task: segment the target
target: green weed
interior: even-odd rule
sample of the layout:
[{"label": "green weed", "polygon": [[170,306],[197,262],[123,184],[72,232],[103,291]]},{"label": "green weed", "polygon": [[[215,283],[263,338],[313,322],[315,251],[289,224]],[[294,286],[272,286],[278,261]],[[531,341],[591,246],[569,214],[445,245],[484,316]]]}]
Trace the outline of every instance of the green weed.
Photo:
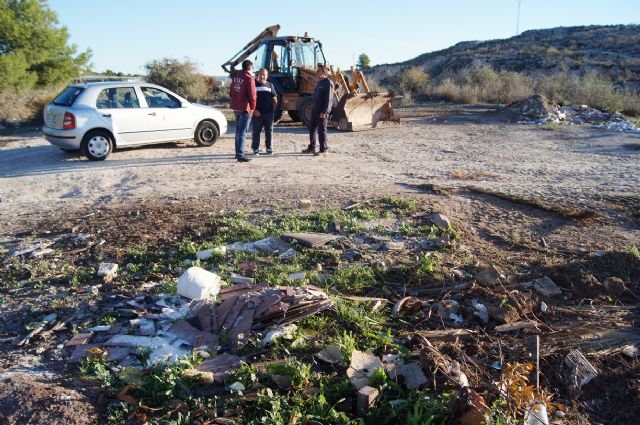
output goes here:
[{"label": "green weed", "polygon": [[267,371],[273,374],[278,375],[287,376],[289,380],[289,384],[292,389],[297,390],[309,385],[311,381],[311,365],[303,363],[293,357],[290,357],[285,364],[275,364],[267,365]]},{"label": "green weed", "polygon": [[373,269],[369,266],[360,265],[358,266],[345,267],[337,270],[327,281],[326,286],[341,293],[358,294],[362,293],[366,289],[368,289],[376,285],[377,281]]},{"label": "green weed", "polygon": [[386,205],[396,209],[404,213],[414,211],[417,207],[416,201],[410,198],[401,198],[394,196],[390,195],[390,196],[381,197],[380,202],[384,205]]},{"label": "green weed", "polygon": [[640,260],[640,250],[636,247],[638,246],[633,245],[633,246],[628,247],[626,251],[629,254],[637,260]]}]

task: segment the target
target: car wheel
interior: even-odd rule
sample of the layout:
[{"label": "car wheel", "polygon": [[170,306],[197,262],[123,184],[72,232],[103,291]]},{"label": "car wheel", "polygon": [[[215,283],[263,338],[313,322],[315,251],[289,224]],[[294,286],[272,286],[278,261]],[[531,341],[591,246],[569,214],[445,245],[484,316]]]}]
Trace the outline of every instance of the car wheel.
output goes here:
[{"label": "car wheel", "polygon": [[215,124],[209,121],[202,121],[198,126],[195,133],[194,138],[197,144],[201,146],[211,146],[216,143],[219,137],[219,133],[218,129]]},{"label": "car wheel", "polygon": [[82,151],[87,158],[94,161],[105,160],[113,150],[113,143],[111,137],[107,132],[100,130],[94,130],[86,134],[82,143]]},{"label": "car wheel", "polygon": [[298,112],[294,110],[288,110],[289,117],[290,117],[293,122],[299,122],[300,120],[300,118]]}]

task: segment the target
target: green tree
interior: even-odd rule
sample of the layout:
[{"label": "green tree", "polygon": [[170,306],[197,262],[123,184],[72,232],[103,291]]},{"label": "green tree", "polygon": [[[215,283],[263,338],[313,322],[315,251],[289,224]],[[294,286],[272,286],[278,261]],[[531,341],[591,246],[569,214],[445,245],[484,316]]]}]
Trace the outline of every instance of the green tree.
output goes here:
[{"label": "green tree", "polygon": [[183,62],[173,58],[165,58],[161,60],[154,60],[144,65],[147,71],[147,80],[151,82],[165,87],[190,100],[194,100],[199,101],[205,99],[210,93],[208,81],[207,77],[197,71],[196,64],[187,59]]},{"label": "green tree", "polygon": [[357,68],[362,70],[370,67],[370,59],[368,55],[364,53],[363,53],[359,55],[358,59]]},{"label": "green tree", "polygon": [[57,15],[48,7],[46,0],[0,0],[0,76],[0,88],[29,89],[35,87],[46,87],[60,84],[78,76],[87,69],[91,55],[90,49],[78,54],[76,45],[68,45],[69,34],[65,26],[58,27]]}]

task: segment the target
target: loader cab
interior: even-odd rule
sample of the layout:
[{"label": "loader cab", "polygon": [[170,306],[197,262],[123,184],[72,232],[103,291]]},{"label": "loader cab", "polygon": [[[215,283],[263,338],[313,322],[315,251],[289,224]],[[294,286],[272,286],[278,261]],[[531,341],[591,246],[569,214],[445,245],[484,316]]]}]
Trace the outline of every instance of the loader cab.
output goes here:
[{"label": "loader cab", "polygon": [[318,64],[322,64],[326,62],[322,49],[321,43],[309,37],[274,37],[264,39],[251,57],[256,72],[263,67],[269,71],[269,81],[277,86],[281,86],[284,92],[298,91],[300,82],[300,70],[304,68],[314,70]]}]

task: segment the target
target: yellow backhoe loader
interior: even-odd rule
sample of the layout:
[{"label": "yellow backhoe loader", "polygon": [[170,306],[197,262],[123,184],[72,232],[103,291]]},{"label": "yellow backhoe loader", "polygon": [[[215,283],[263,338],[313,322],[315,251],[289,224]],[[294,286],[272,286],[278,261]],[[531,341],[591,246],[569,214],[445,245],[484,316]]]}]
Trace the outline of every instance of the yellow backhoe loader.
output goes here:
[{"label": "yellow backhoe loader", "polygon": [[[286,110],[293,121],[302,121],[306,126],[310,119],[313,104],[312,97],[318,78],[315,73],[316,65],[327,64],[320,42],[308,36],[277,36],[280,26],[274,25],[265,29],[221,67],[232,76],[236,71],[235,67],[247,58],[254,62],[254,72],[265,67],[269,72],[269,81],[275,86],[278,96],[278,108],[276,112],[276,122]],[[330,125],[344,131],[355,131],[376,128],[389,123],[399,123],[392,110],[393,94],[370,91],[362,72],[352,67],[350,81],[343,71],[329,66],[329,78],[333,81],[335,100],[330,119]]]}]

